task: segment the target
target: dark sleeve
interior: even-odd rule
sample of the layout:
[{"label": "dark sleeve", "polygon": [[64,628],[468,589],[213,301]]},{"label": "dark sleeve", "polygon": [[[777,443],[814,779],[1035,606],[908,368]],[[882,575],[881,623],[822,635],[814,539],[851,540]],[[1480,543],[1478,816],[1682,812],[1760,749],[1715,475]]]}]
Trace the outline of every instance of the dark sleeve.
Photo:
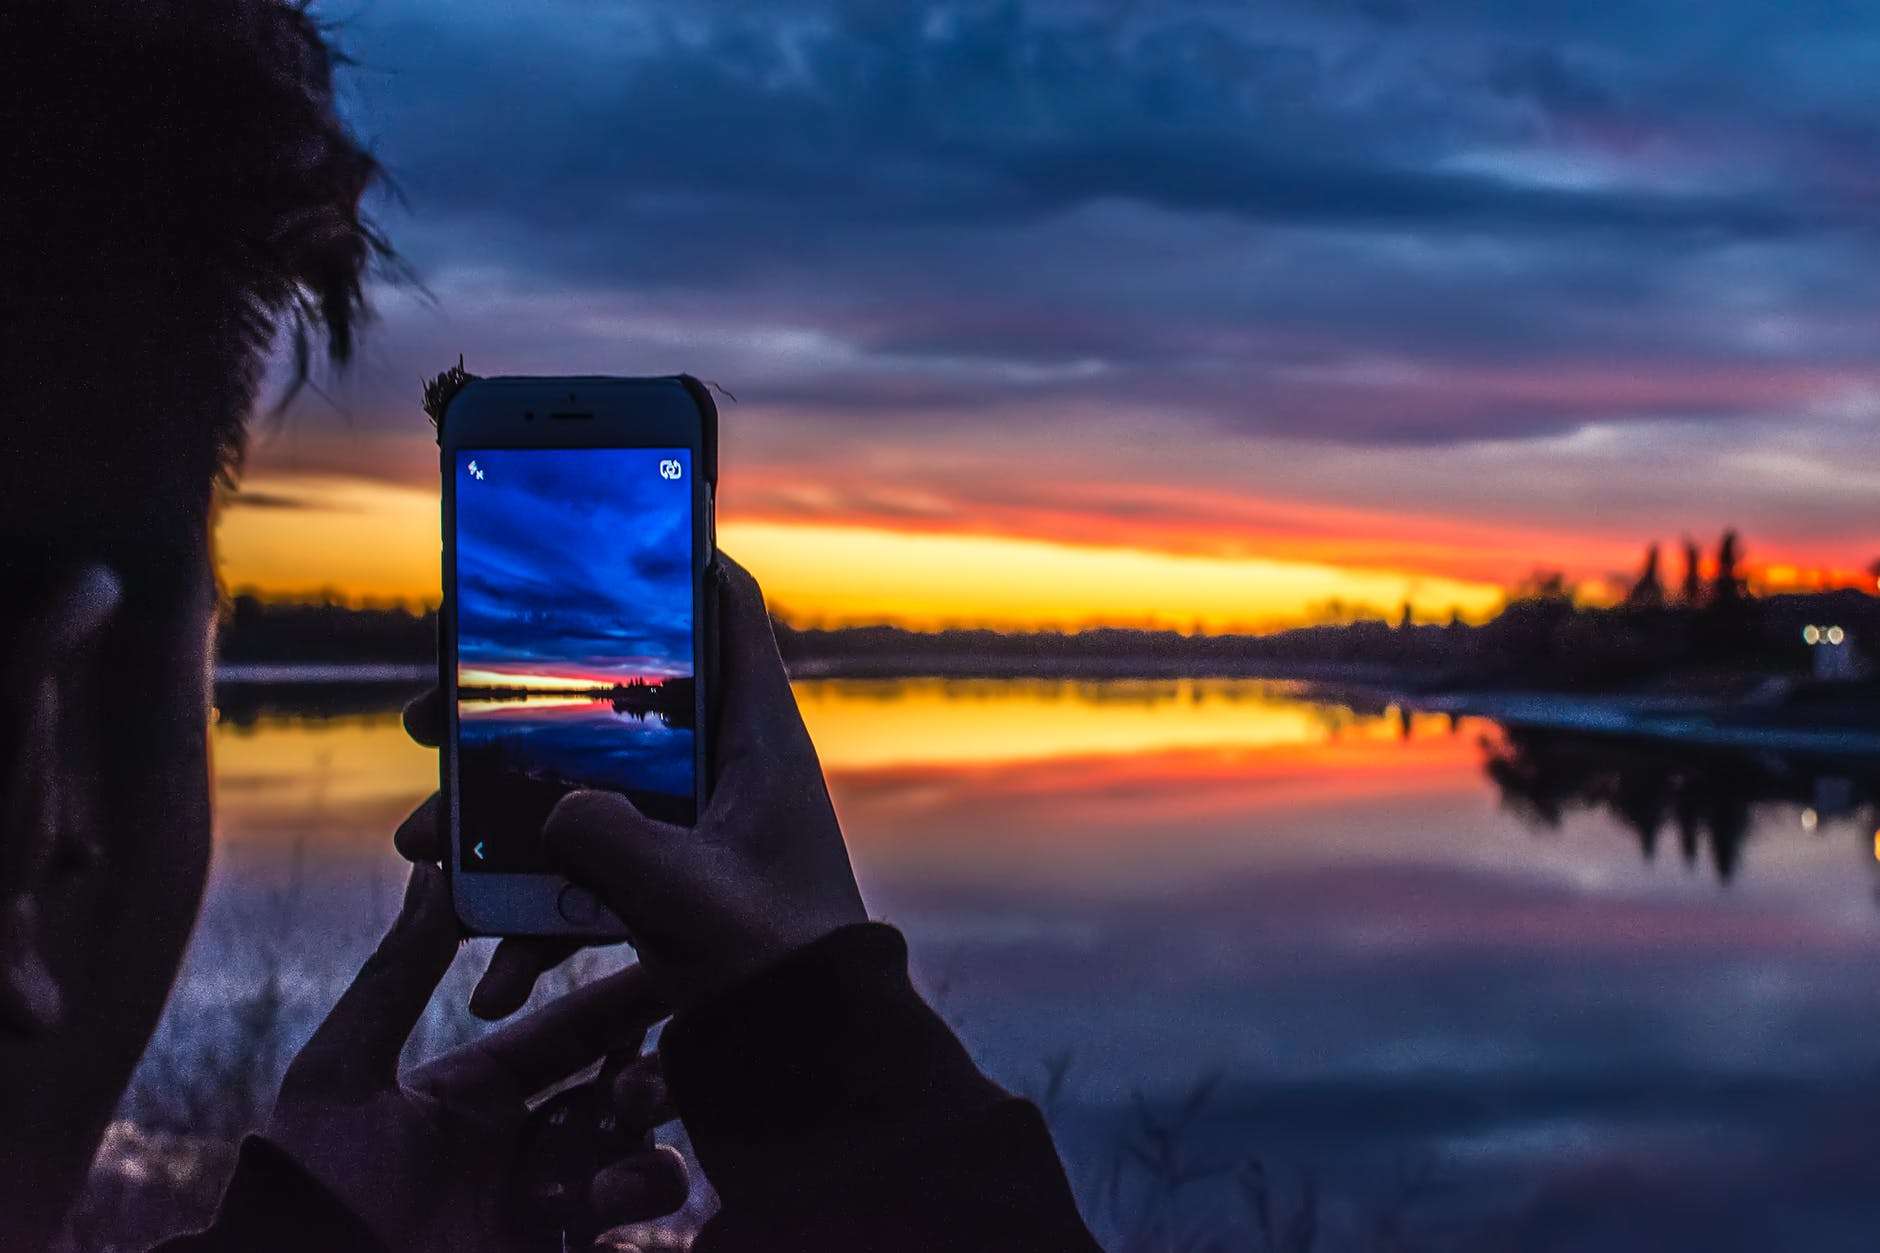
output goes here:
[{"label": "dark sleeve", "polygon": [[386,1253],[366,1225],[278,1149],[255,1136],[243,1141],[237,1163],[212,1226],[200,1232],[176,1237],[157,1246],[151,1253],[254,1253],[260,1249],[276,1253]]},{"label": "dark sleeve", "polygon": [[898,930],[872,922],[843,928],[730,991],[677,1017],[664,1032],[659,1051],[675,1104],[722,1206],[694,1246],[697,1253],[740,1253],[744,1250],[893,1250],[910,1253],[950,1250],[1096,1250],[1037,1108],[1004,1092],[976,1068],[955,1036],[919,996],[908,979],[906,946]]}]

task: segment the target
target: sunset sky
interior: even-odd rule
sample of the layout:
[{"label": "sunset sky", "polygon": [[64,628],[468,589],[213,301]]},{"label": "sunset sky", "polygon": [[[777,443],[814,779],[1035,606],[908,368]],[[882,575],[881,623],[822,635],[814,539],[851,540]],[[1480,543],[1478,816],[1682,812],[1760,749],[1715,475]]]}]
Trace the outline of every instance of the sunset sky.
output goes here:
[{"label": "sunset sky", "polygon": [[350,114],[398,186],[375,210],[426,289],[384,287],[363,359],[262,430],[220,532],[226,583],[275,593],[436,600],[437,455],[417,404],[419,380],[463,356],[475,373],[695,373],[725,386],[721,540],[799,621],[1033,624],[1281,625],[1345,604],[1481,616],[1536,566],[1594,584],[1635,569],[1645,542],[1743,529],[1753,568],[1773,583],[1854,578],[1880,553],[1880,360],[1880,11],[1825,4],[1604,5],[1375,0],[1298,3],[763,4],[367,0],[340,13]]},{"label": "sunset sky", "polygon": [[468,686],[580,687],[688,676],[693,669],[690,479],[667,480],[658,473],[658,462],[671,457],[689,469],[688,449],[460,449],[456,458],[458,681]]}]

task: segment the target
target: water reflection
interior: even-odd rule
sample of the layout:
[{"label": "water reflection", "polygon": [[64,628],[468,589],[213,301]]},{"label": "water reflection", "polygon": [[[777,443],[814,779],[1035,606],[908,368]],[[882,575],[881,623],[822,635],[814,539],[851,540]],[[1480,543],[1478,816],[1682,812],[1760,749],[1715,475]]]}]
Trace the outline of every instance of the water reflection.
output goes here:
[{"label": "water reflection", "polygon": [[[1872,904],[1875,768],[1609,743],[1398,710],[1373,697],[1254,682],[1054,683],[829,681],[797,685],[872,908],[910,932],[919,976],[982,1062],[1008,1086],[1046,1095],[1072,1172],[1106,1235],[1127,1234],[1130,1218],[1104,1199],[1122,1147],[1213,1075],[1204,1110],[1183,1125],[1190,1153],[1224,1172],[1183,1193],[1183,1207],[1234,1217],[1235,1187],[1256,1155],[1290,1206],[1309,1176],[1325,1199],[1326,1238],[1356,1249],[1404,1163],[1441,1162],[1447,1198],[1417,1248],[1866,1248],[1880,1195],[1870,1078],[1880,1074],[1879,913]],[[313,1009],[334,993],[397,897],[386,833],[435,783],[435,756],[404,739],[392,700],[376,711],[225,716],[216,730],[219,862],[204,956],[186,972],[167,1030],[199,1029],[226,1013],[258,927],[271,926]],[[288,918],[271,901],[289,879],[303,902]],[[1689,859],[1702,873],[1665,873]]]},{"label": "water reflection", "polygon": [[1662,835],[1669,832],[1685,866],[1695,866],[1705,853],[1718,879],[1727,882],[1738,872],[1745,844],[1757,829],[1757,807],[1779,805],[1795,816],[1792,829],[1824,836],[1841,824],[1858,833],[1858,852],[1868,861],[1880,795],[1880,763],[1856,760],[1808,760],[1772,754],[1711,751],[1648,741],[1623,741],[1532,727],[1508,729],[1483,739],[1487,772],[1509,809],[1537,828],[1558,829],[1572,810],[1602,810],[1635,836],[1646,861],[1657,858]]},{"label": "water reflection", "polygon": [[1265,749],[1326,745],[1348,734],[1376,742],[1389,738],[1390,730],[1377,719],[1360,717],[1347,708],[1303,700],[1298,685],[1228,680],[1010,681],[924,679],[920,680],[812,680],[795,684],[800,705],[826,769],[853,770],[912,765],[987,764],[1159,753],[1185,749]]}]

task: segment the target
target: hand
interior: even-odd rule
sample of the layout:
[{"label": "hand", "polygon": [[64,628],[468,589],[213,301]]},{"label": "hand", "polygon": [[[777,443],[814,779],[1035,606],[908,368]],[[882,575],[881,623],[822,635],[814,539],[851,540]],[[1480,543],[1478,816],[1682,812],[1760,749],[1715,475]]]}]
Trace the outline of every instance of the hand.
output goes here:
[{"label": "hand", "polygon": [[760,589],[748,572],[721,555],[713,570],[719,598],[719,713],[713,754],[717,770],[709,802],[694,829],[648,819],[616,792],[574,791],[557,805],[543,831],[545,846],[563,872],[596,893],[625,924],[647,972],[676,1011],[756,972],[837,929],[867,918],[818,760],[789,686]]},{"label": "hand", "polygon": [[[524,1006],[540,973],[555,967],[581,947],[578,941],[549,937],[507,937],[498,942],[489,964],[473,990],[468,1006],[474,1015],[492,1021],[508,1017]],[[405,859],[418,863],[441,863],[448,854],[442,823],[440,796],[435,792],[407,817],[394,835],[394,847]],[[440,693],[434,688],[409,701],[403,713],[405,730],[416,742],[432,749],[441,746],[447,725]]]},{"label": "hand", "polygon": [[650,1148],[638,1137],[662,1116],[655,1072],[636,1059],[646,1028],[663,1014],[643,972],[633,967],[595,983],[398,1077],[398,1057],[457,950],[459,931],[441,870],[415,866],[399,918],[345,994],[289,1068],[264,1134],[367,1223],[386,1247],[417,1252],[562,1248],[559,1225],[520,1197],[514,1181],[529,1170],[520,1153],[530,1098],[607,1056],[613,1059],[608,1089],[635,1147],[574,1186],[595,1212],[589,1230],[670,1214],[685,1201],[684,1164],[670,1148]]},{"label": "hand", "polygon": [[[695,829],[649,820],[617,793],[576,791],[558,804],[543,834],[564,872],[597,893],[629,928],[645,968],[673,1009],[685,1007],[866,914],[815,752],[794,701],[758,584],[743,568],[721,555],[712,570],[719,606],[720,661],[716,707],[715,778],[711,798]],[[471,999],[473,1011],[498,1018],[522,1006],[538,973],[562,961],[576,946],[566,941],[516,937],[502,942]],[[394,842],[405,857],[430,862],[444,855],[435,796],[403,824]],[[415,700],[406,710],[406,727],[417,741],[436,746],[442,739],[443,711],[434,691]]]}]

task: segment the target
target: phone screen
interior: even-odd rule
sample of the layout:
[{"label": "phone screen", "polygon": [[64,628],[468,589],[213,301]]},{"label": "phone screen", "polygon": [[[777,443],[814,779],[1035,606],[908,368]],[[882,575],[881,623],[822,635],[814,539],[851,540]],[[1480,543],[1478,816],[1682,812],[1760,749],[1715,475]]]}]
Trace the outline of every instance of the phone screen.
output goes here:
[{"label": "phone screen", "polygon": [[460,864],[466,871],[548,873],[539,833],[554,804],[571,789],[600,788],[623,793],[650,817],[692,823],[696,804],[692,478],[691,450],[680,448],[514,448],[458,450],[455,471],[455,586]]}]

